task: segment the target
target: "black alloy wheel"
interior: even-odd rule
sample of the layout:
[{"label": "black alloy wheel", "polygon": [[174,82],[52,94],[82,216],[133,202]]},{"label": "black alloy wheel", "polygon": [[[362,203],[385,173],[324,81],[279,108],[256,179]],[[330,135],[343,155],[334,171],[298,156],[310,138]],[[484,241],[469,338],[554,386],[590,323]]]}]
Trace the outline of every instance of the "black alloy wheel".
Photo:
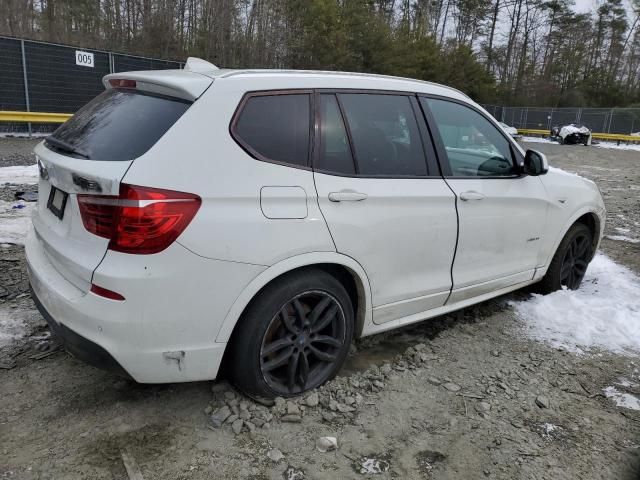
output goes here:
[{"label": "black alloy wheel", "polygon": [[580,285],[583,279],[587,269],[589,261],[591,240],[587,234],[582,233],[573,237],[565,253],[560,272],[560,284],[572,290],[576,290]]},{"label": "black alloy wheel", "polygon": [[319,268],[304,268],[286,274],[267,285],[254,298],[240,319],[229,342],[224,360],[224,371],[235,386],[249,396],[259,401],[269,401],[275,397],[292,397],[319,386],[335,377],[347,357],[354,333],[355,311],[351,296],[338,276]]},{"label": "black alloy wheel", "polygon": [[571,226],[562,240],[553,257],[545,275],[536,288],[540,293],[547,294],[563,288],[574,290],[578,289],[585,276],[588,265],[593,256],[593,232],[583,223],[578,222]]},{"label": "black alloy wheel", "polygon": [[319,290],[310,290],[299,294],[285,303],[272,319],[263,338],[260,353],[260,369],[265,381],[273,391],[286,395],[294,395],[319,385],[325,381],[333,370],[346,341],[346,320],[344,312],[338,300],[327,292]]}]

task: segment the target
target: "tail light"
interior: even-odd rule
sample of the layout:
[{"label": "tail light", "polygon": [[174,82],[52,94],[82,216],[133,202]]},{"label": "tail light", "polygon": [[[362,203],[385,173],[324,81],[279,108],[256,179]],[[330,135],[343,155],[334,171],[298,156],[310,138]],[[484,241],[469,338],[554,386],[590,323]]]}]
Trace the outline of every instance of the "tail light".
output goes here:
[{"label": "tail light", "polygon": [[136,88],[137,84],[138,83],[134,80],[124,79],[112,79],[108,81],[110,85],[115,88]]},{"label": "tail light", "polygon": [[108,248],[115,251],[134,254],[151,254],[160,252],[173,243],[193,219],[201,204],[201,198],[193,194],[160,189],[121,184],[119,197],[110,196],[77,194],[83,224],[86,230],[96,235],[110,240]]}]

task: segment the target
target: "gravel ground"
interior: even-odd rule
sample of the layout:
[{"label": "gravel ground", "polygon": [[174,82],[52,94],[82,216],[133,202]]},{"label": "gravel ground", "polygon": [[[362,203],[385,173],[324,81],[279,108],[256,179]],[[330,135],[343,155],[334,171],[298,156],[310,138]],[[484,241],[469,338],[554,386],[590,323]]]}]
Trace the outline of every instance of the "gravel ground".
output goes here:
[{"label": "gravel ground", "polygon": [[13,166],[22,166],[31,165],[36,162],[33,150],[36,144],[43,140],[40,138],[35,138],[31,139],[20,137],[0,137],[0,167]]},{"label": "gravel ground", "polygon": [[[31,336],[0,349],[0,364],[10,368],[0,372],[0,478],[33,479],[73,478],[128,479],[122,457],[136,461],[145,479],[209,479],[216,478],[289,479],[361,478],[472,479],[485,478],[508,479],[637,479],[640,468],[640,411],[618,408],[601,391],[623,377],[638,381],[638,358],[604,353],[580,356],[524,338],[521,324],[506,301],[528,296],[522,291],[411,327],[363,339],[355,344],[341,377],[304,398],[267,407],[248,401],[223,381],[164,385],[140,385],[119,379],[78,362],[57,349],[29,298],[21,246],[0,249],[0,315],[26,322]],[[607,235],[617,237],[640,238],[640,153],[596,148],[535,144],[555,165],[598,181],[608,208]],[[640,274],[640,244],[604,238],[602,251]],[[0,140],[0,166],[11,165],[7,152],[14,148],[23,152],[9,158],[28,163],[29,140]],[[621,391],[640,394],[637,385],[618,386]],[[337,450],[331,441],[320,437],[336,437]]]}]

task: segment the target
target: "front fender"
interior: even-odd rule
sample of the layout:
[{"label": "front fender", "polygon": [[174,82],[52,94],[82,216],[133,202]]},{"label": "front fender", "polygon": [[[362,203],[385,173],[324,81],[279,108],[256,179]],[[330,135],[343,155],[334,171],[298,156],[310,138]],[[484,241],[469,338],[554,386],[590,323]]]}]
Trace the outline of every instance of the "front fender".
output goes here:
[{"label": "front fender", "polygon": [[259,291],[274,279],[297,268],[323,264],[331,264],[343,266],[351,272],[358,285],[359,296],[362,297],[356,317],[357,323],[355,330],[357,336],[361,332],[365,325],[372,323],[372,311],[371,290],[368,278],[362,266],[351,257],[334,252],[312,252],[290,257],[271,266],[259,274],[248,284],[237,298],[229,310],[220,329],[216,338],[216,342],[224,343],[228,342],[236,324],[246,307]]},{"label": "front fender", "polygon": [[553,242],[551,247],[544,257],[544,261],[540,266],[538,272],[536,272],[536,277],[540,277],[543,276],[547,269],[561,242],[573,224],[580,218],[586,214],[593,214],[597,218],[595,242],[593,252],[595,253],[603,236],[604,229],[605,215],[604,209],[600,210],[593,205],[585,205],[573,212],[560,230]]}]

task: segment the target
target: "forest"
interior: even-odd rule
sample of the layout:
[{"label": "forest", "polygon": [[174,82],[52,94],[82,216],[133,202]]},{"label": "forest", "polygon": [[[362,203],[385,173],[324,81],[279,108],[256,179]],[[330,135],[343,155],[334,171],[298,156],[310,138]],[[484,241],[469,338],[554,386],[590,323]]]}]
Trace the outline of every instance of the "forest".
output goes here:
[{"label": "forest", "polygon": [[640,29],[638,25],[639,5],[621,0],[601,0],[587,13],[578,13],[570,0],[162,0],[0,0],[0,34],[135,54],[182,60],[189,56],[203,57],[221,67],[286,68],[368,72],[416,78],[447,84],[463,91],[479,102],[513,106],[625,107],[640,103]]}]

